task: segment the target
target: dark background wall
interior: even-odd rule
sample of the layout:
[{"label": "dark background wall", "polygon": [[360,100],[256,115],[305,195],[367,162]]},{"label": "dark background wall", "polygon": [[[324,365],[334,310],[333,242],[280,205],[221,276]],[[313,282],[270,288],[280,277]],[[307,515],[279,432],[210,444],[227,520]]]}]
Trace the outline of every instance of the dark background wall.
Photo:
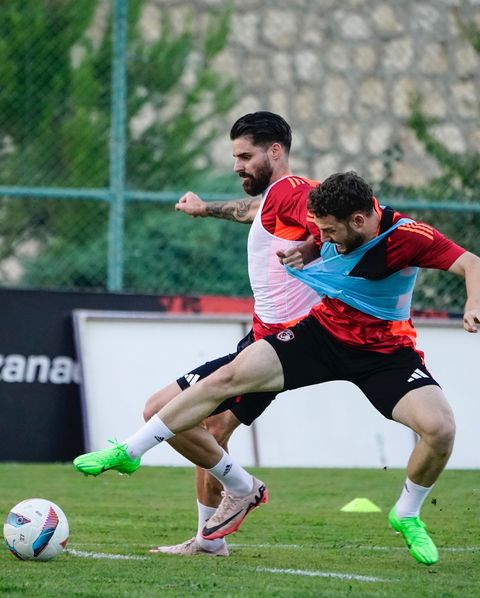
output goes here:
[{"label": "dark background wall", "polygon": [[2,289],[0,296],[0,461],[68,461],[83,451],[79,377],[72,322],[72,310],[79,309],[200,313],[206,311],[243,311],[250,309],[250,301],[219,298],[87,293]]}]

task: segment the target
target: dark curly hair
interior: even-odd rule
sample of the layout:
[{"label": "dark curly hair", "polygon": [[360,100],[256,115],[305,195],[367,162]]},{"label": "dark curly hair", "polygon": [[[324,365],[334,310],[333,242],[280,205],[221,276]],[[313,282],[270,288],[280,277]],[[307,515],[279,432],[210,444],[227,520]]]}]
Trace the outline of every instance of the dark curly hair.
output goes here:
[{"label": "dark curly hair", "polygon": [[315,216],[320,217],[331,215],[341,221],[347,220],[352,213],[359,211],[364,212],[367,216],[371,214],[374,206],[374,198],[372,189],[357,173],[353,171],[342,173],[337,173],[330,176],[310,192],[309,197],[308,208]]},{"label": "dark curly hair", "polygon": [[254,145],[258,145],[267,147],[273,143],[277,142],[281,144],[288,154],[291,146],[292,136],[290,125],[280,116],[274,113],[266,111],[259,111],[247,114],[238,119],[233,125],[230,132],[230,138],[232,141],[240,137],[249,137]]}]

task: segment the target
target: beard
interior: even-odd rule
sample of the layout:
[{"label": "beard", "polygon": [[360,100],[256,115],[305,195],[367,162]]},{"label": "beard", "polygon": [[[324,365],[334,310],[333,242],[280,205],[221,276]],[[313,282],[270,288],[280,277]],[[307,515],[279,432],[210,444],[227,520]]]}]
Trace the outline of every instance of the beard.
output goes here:
[{"label": "beard", "polygon": [[238,174],[243,178],[242,185],[245,192],[251,196],[257,196],[263,193],[267,188],[269,186],[273,171],[270,165],[266,162],[258,169],[255,175],[248,174],[244,172]]},{"label": "beard", "polygon": [[339,247],[337,244],[337,251],[340,253],[345,254],[349,253],[353,251],[359,247],[364,243],[364,239],[362,235],[349,229],[348,234],[343,243]]}]

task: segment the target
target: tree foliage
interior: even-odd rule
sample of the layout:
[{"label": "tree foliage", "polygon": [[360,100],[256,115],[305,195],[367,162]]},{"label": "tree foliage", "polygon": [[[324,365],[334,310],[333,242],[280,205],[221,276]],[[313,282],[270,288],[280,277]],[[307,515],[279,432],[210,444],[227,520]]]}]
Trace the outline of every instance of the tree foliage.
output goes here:
[{"label": "tree foliage", "polygon": [[[41,0],[3,0],[0,32],[0,184],[7,185],[83,188],[107,188],[109,184],[109,157],[112,57],[111,43],[112,15],[99,14],[99,0]],[[127,185],[130,189],[182,191],[194,185],[197,190],[232,189],[233,177],[214,172],[208,158],[210,146],[220,133],[213,125],[214,117],[228,112],[235,103],[234,82],[218,74],[213,66],[214,60],[225,46],[228,37],[231,11],[230,2],[209,15],[202,32],[192,12],[182,31],[175,33],[167,13],[162,13],[160,33],[155,41],[146,41],[140,22],[145,0],[131,0],[129,4],[127,68],[128,78],[128,148],[126,158]],[[25,270],[21,285],[105,288],[108,212],[104,204],[92,201],[63,201],[3,198],[0,202],[0,260],[21,254],[26,244],[35,247],[22,260]],[[143,232],[154,223],[165,250],[185,223],[180,217],[165,230],[165,207],[136,212],[134,226],[127,221],[127,233],[138,237],[127,240],[127,261],[131,268],[139,263],[128,258],[128,247],[145,256],[151,253]],[[126,279],[135,280],[136,291],[146,287],[135,273],[126,271]]]}]

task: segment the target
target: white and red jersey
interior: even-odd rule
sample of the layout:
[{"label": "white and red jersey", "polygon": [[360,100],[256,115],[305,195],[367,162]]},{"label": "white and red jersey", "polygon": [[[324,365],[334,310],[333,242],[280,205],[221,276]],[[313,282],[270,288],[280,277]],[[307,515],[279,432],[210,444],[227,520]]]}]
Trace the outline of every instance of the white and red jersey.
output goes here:
[{"label": "white and red jersey", "polygon": [[248,271],[255,302],[253,328],[256,340],[277,331],[307,315],[312,307],[320,301],[319,295],[307,286],[288,274],[285,268],[279,261],[276,252],[301,246],[311,234],[318,238],[318,230],[314,225],[312,217],[307,215],[308,194],[318,183],[299,176],[288,175],[271,184],[263,195],[260,206],[250,230],[248,240]]}]

